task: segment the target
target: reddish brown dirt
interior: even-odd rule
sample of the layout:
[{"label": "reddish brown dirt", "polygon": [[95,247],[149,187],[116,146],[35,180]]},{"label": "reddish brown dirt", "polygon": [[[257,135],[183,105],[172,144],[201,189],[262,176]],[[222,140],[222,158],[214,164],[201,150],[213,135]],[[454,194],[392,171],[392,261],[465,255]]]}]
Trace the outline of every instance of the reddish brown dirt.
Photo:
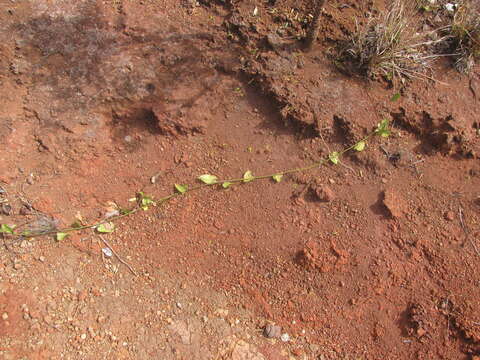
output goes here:
[{"label": "reddish brown dirt", "polygon": [[[370,131],[384,116],[394,120],[391,138],[370,140],[364,152],[346,156],[342,166],[326,166],[298,175],[285,176],[281,183],[257,182],[224,190],[204,189],[175,199],[162,206],[121,219],[114,233],[103,236],[120,256],[132,266],[137,276],[115,258],[102,257],[103,241],[91,231],[74,233],[60,243],[49,237],[16,240],[5,236],[0,254],[0,359],[476,359],[480,354],[479,248],[480,181],[479,148],[480,77],[477,69],[468,77],[457,73],[446,63],[439,64],[434,77],[441,82],[410,81],[397,102],[390,101],[394,91],[384,84],[343,75],[331,63],[332,46],[354,28],[352,17],[385,7],[383,1],[373,1],[360,8],[356,1],[332,2],[325,8],[320,38],[310,53],[303,53],[297,36],[304,36],[306,15],[311,10],[307,1],[153,1],[11,2],[0,0],[0,78],[1,82],[0,133],[1,223],[18,224],[35,231],[70,225],[79,216],[89,223],[103,218],[114,203],[124,207],[138,190],[158,198],[171,192],[175,183],[192,183],[199,174],[212,173],[222,178],[237,177],[247,170],[259,175],[312,163],[332,151],[339,151]],[[263,337],[263,327],[271,321],[291,336],[289,342]]]}]

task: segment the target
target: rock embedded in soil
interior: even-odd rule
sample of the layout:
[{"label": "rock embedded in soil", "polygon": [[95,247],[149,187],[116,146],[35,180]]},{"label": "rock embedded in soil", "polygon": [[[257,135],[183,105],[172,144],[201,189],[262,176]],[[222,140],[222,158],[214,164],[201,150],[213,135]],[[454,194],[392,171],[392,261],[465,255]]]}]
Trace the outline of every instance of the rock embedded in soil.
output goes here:
[{"label": "rock embedded in soil", "polygon": [[242,340],[241,340],[236,343],[236,344],[232,352],[231,357],[232,360],[265,360],[265,357],[253,346],[247,343]]},{"label": "rock embedded in soil", "polygon": [[406,202],[404,198],[396,191],[392,189],[386,189],[383,194],[383,203],[393,218],[399,218],[403,216],[407,211],[408,207]]},{"label": "rock embedded in soil", "polygon": [[312,184],[312,189],[316,197],[319,201],[326,202],[330,202],[334,200],[335,198],[335,194],[331,188],[329,186],[320,184]]},{"label": "rock embedded in soil", "polygon": [[264,336],[268,338],[279,338],[281,335],[281,327],[277,325],[271,324],[267,324],[264,329]]}]

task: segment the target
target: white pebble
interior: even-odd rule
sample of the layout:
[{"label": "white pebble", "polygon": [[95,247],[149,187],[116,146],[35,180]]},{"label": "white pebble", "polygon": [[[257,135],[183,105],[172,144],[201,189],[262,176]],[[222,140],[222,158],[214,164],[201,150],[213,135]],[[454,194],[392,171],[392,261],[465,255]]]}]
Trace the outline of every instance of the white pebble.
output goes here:
[{"label": "white pebble", "polygon": [[446,6],[445,7],[447,11],[452,12],[455,10],[456,6],[456,4],[448,3],[444,5]]}]

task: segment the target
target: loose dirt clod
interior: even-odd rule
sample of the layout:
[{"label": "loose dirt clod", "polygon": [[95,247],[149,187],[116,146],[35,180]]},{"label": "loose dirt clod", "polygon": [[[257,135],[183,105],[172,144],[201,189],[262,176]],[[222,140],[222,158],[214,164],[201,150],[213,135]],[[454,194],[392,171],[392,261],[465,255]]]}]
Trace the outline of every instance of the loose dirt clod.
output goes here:
[{"label": "loose dirt clod", "polygon": [[408,208],[407,204],[403,197],[394,190],[393,189],[389,189],[384,191],[383,196],[383,203],[393,218],[399,218],[403,216],[407,212]]}]

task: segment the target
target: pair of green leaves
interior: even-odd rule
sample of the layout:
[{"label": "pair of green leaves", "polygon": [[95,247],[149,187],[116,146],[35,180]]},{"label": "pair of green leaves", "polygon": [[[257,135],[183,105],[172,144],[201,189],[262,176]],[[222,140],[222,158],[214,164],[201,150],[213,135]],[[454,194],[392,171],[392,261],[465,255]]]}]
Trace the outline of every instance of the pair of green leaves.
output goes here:
[{"label": "pair of green leaves", "polygon": [[[208,174],[204,174],[196,178],[205,184],[209,185],[213,185],[219,183],[218,178],[214,175]],[[242,182],[246,183],[250,182],[256,179],[251,170],[247,170],[242,177]],[[182,194],[187,191],[186,185],[181,185],[175,184],[175,188]],[[271,176],[273,180],[278,183],[282,180],[283,174],[275,174]],[[234,183],[230,181],[224,181],[221,186],[226,189],[230,187]]]},{"label": "pair of green leaves", "polygon": [[388,119],[384,119],[377,125],[377,129],[375,130],[375,134],[386,138],[386,137],[390,136],[389,124],[389,120]]},{"label": "pair of green leaves", "polygon": [[115,226],[113,222],[104,222],[106,223],[102,223],[96,226],[95,229],[100,233],[111,233],[115,230]]},{"label": "pair of green leaves", "polygon": [[56,233],[56,240],[59,241],[63,241],[68,235],[68,233],[63,232],[60,232]]},{"label": "pair of green leaves", "polygon": [[[218,178],[214,175],[208,174],[202,174],[204,175],[200,175],[197,179],[204,183],[204,184],[211,185],[215,184],[218,182]],[[183,184],[174,184],[175,189],[178,193],[183,194],[185,194],[188,190],[188,186]],[[226,188],[232,183],[225,182],[221,185],[225,188]]]},{"label": "pair of green leaves", "polygon": [[10,226],[6,224],[1,224],[0,227],[0,233],[10,234],[12,235],[14,234],[14,230],[16,226],[17,225],[12,225]]},{"label": "pair of green leaves", "polygon": [[[150,206],[156,206],[156,202],[154,201],[152,197],[147,195],[142,192],[138,192],[136,196],[136,197],[129,199],[130,202],[137,202],[137,203],[141,209],[145,211],[149,209]],[[124,211],[123,211],[124,214],[126,212]],[[122,214],[122,210],[120,211]]]},{"label": "pair of green leaves", "polygon": [[139,192],[139,196],[138,194],[139,200],[139,204],[143,211],[144,210],[145,211],[149,209],[150,206],[156,206],[156,203],[151,196],[146,195],[142,192]]},{"label": "pair of green leaves", "polygon": [[[329,161],[336,165],[340,162],[341,153],[337,152],[333,152],[328,155],[328,157]],[[352,148],[353,149],[359,152],[363,151],[365,148],[366,144],[367,143],[363,140],[355,144]]]}]

